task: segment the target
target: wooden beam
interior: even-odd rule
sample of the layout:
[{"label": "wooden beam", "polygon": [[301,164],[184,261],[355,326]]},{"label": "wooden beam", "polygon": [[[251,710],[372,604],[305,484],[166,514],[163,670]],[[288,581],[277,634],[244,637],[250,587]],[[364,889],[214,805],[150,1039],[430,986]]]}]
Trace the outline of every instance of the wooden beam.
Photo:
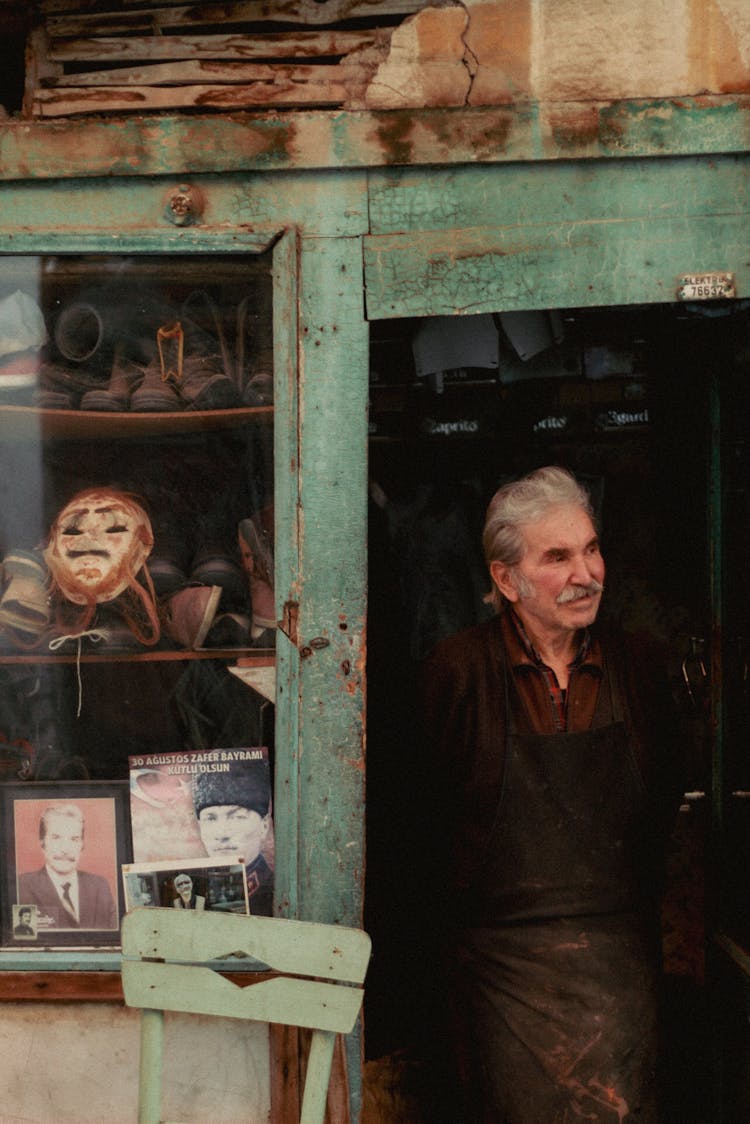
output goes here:
[{"label": "wooden beam", "polygon": [[[738,294],[750,290],[750,268],[745,251],[748,215],[738,206],[735,213],[670,218],[657,214],[632,220],[588,221],[573,220],[537,221],[529,226],[496,227],[386,235],[365,239],[365,289],[370,319],[537,309],[542,308],[674,302],[680,275],[721,270],[735,273]],[[687,189],[687,169],[681,169],[681,186]]]},{"label": "wooden beam", "polygon": [[208,3],[197,5],[155,6],[147,9],[103,11],[95,6],[89,14],[49,15],[46,20],[47,32],[54,38],[69,38],[139,32],[161,34],[173,28],[248,23],[283,22],[330,25],[344,20],[365,17],[372,20],[390,19],[407,15],[418,10],[423,5],[417,0],[299,0],[282,0],[278,3],[269,4],[262,0],[244,0],[234,3]]},{"label": "wooden beam", "polygon": [[[258,82],[269,83],[291,88],[291,83],[303,86],[320,86],[344,84],[351,95],[364,85],[372,75],[374,68],[352,64],[309,64],[295,65],[260,63],[235,63],[204,61],[187,61],[148,66],[121,68],[62,76],[45,84],[43,90],[58,89],[134,87],[146,93],[150,87],[221,85],[251,85]],[[308,99],[302,96],[301,101],[304,105]]]},{"label": "wooden beam", "polygon": [[389,40],[390,32],[385,30],[347,31],[331,29],[278,33],[220,35],[216,34],[194,35],[142,36],[85,38],[69,40],[52,40],[47,47],[47,59],[56,62],[142,62],[188,59],[221,59],[256,60],[280,57],[297,59],[341,56]]},{"label": "wooden beam", "polygon": [[[46,181],[63,177],[67,183],[103,176],[142,177],[322,169],[444,165],[479,165],[607,159],[620,166],[638,157],[745,155],[750,127],[750,95],[594,103],[525,104],[502,107],[365,112],[311,110],[285,113],[271,111],[146,115],[134,113],[120,118],[0,122],[0,181]],[[188,242],[195,236],[190,230],[184,236]]]},{"label": "wooden beam", "polygon": [[41,117],[67,117],[83,114],[122,112],[134,113],[158,110],[181,110],[193,108],[240,109],[279,106],[336,106],[345,103],[350,93],[347,83],[328,81],[302,83],[282,78],[277,81],[262,81],[234,86],[222,85],[201,85],[176,87],[116,86],[108,88],[75,87],[62,90],[50,89],[36,90],[33,101],[34,115]]}]

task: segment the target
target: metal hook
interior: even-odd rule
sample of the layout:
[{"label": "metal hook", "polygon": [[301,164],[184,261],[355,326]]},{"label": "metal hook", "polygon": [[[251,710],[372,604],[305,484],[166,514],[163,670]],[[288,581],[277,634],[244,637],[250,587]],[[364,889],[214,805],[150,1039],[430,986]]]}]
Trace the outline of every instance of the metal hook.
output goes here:
[{"label": "metal hook", "polygon": [[688,695],[693,706],[697,708],[698,704],[691,681],[691,665],[694,665],[698,672],[700,686],[704,684],[707,678],[707,671],[703,656],[705,642],[703,638],[697,637],[690,637],[690,650],[683,660],[681,666],[682,674]]}]

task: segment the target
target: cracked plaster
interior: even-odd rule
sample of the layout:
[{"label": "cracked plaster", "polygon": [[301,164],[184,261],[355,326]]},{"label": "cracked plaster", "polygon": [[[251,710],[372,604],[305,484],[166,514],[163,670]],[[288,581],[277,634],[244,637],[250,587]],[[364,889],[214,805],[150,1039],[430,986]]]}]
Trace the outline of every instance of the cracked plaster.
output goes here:
[{"label": "cracked plaster", "polygon": [[605,101],[750,91],[750,7],[745,0],[629,0],[614,6],[595,0],[468,0],[426,6],[392,31],[391,39],[365,60],[372,68],[372,78],[348,108],[391,109],[504,105],[526,101],[546,102]]}]

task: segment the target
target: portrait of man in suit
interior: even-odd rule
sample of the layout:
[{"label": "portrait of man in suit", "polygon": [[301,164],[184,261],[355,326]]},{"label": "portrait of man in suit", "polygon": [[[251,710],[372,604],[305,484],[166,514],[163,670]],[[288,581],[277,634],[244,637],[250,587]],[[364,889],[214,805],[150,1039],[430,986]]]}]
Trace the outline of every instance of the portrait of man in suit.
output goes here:
[{"label": "portrait of man in suit", "polygon": [[39,823],[39,841],[44,862],[40,868],[18,875],[17,905],[22,906],[35,906],[40,929],[116,930],[119,925],[118,913],[108,879],[79,867],[85,846],[85,817],[80,805],[72,802],[50,804],[42,813]]}]

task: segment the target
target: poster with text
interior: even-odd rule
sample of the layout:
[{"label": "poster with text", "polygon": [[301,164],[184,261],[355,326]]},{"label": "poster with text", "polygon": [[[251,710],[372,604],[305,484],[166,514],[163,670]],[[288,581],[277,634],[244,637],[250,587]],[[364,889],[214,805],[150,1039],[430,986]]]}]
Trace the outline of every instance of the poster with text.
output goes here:
[{"label": "poster with text", "polygon": [[182,861],[207,857],[216,861],[240,861],[245,865],[250,912],[263,915],[272,914],[274,848],[272,806],[272,785],[268,751],[266,747],[242,747],[134,756],[130,757],[130,802],[134,863]]}]

